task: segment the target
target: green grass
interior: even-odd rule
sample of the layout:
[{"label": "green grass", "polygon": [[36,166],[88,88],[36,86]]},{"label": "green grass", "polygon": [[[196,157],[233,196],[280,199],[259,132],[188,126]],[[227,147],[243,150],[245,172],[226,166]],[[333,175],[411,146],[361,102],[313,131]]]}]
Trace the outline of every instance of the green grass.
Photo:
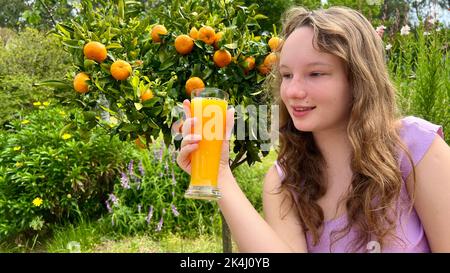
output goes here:
[{"label": "green grass", "polygon": [[[56,230],[53,237],[46,242],[45,245],[37,249],[32,250],[32,252],[66,253],[73,251],[78,251],[84,253],[222,253],[222,240],[219,234],[202,234],[194,238],[184,238],[177,234],[167,234],[160,238],[156,238],[148,234],[139,234],[131,236],[123,236],[114,234],[103,227],[105,225],[97,221],[89,223],[83,223],[77,226],[70,225],[66,227]],[[233,252],[238,252],[237,247],[233,243]],[[78,244],[79,248],[74,247]]]}]

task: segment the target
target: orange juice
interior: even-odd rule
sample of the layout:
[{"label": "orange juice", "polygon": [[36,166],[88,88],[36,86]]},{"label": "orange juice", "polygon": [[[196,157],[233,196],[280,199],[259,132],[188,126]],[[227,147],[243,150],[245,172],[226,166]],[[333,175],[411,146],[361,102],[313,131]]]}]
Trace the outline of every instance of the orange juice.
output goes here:
[{"label": "orange juice", "polygon": [[196,117],[197,120],[194,126],[193,133],[202,137],[198,144],[198,148],[191,155],[191,175],[190,186],[185,196],[190,198],[205,199],[216,199],[221,196],[217,188],[217,181],[223,140],[225,135],[226,122],[227,100],[213,97],[194,97],[191,101],[191,111],[192,117]]}]

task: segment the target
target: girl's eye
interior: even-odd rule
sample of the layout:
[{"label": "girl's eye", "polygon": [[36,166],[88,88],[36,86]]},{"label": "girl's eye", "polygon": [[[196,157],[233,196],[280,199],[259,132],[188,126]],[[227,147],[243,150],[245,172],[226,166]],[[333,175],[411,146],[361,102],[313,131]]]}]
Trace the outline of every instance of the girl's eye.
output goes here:
[{"label": "girl's eye", "polygon": [[284,78],[288,79],[292,77],[292,74],[282,74],[282,78]]},{"label": "girl's eye", "polygon": [[313,72],[309,75],[315,77],[321,76],[326,74],[319,72]]}]

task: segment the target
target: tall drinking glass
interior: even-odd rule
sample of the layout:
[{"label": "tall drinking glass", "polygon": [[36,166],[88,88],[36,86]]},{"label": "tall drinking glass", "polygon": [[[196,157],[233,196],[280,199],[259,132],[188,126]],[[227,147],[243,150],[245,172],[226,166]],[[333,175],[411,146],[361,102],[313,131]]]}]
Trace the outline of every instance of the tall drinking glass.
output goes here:
[{"label": "tall drinking glass", "polygon": [[226,122],[226,114],[228,103],[228,94],[222,90],[215,88],[205,88],[193,90],[191,94],[191,115],[197,120],[193,128],[194,134],[201,135],[201,139],[198,144],[198,149],[191,154],[191,175],[190,184],[185,194],[186,198],[213,200],[218,200],[221,196],[217,184],[219,165],[221,157],[222,145],[225,134]]}]

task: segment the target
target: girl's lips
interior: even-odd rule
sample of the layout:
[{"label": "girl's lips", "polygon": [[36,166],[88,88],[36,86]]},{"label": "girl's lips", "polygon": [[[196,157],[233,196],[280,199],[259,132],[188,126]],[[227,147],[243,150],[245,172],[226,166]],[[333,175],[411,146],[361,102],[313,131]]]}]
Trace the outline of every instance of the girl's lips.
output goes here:
[{"label": "girl's lips", "polygon": [[293,112],[293,115],[296,117],[302,117],[306,115],[316,108],[317,107],[294,107],[292,108]]}]

